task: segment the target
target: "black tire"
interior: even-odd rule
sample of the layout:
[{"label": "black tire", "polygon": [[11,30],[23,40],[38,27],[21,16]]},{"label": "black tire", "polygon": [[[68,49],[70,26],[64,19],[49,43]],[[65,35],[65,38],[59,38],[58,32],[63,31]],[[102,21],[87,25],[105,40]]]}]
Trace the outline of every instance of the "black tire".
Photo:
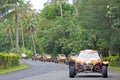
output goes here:
[{"label": "black tire", "polygon": [[55,63],[58,63],[58,60],[55,60]]},{"label": "black tire", "polygon": [[76,75],[74,66],[70,66],[69,69],[69,76],[70,78],[74,78],[75,76]]},{"label": "black tire", "polygon": [[27,58],[28,57],[24,58],[27,59]]},{"label": "black tire", "polygon": [[44,62],[45,62],[44,58],[43,61]]},{"label": "black tire", "polygon": [[41,61],[41,59],[38,60]]},{"label": "black tire", "polygon": [[32,61],[34,61],[34,58],[32,58]]},{"label": "black tire", "polygon": [[107,66],[102,66],[102,76],[103,78],[107,78],[108,77],[108,73]]},{"label": "black tire", "polygon": [[66,61],[66,65],[69,65],[69,61]]},{"label": "black tire", "polygon": [[42,61],[42,59],[39,60]]}]

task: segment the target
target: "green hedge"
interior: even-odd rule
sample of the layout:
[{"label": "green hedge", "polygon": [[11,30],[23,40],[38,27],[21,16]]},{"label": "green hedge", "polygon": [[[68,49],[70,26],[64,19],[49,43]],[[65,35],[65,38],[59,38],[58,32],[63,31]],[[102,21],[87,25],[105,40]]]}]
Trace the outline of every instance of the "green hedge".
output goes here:
[{"label": "green hedge", "polygon": [[19,61],[19,55],[15,54],[9,54],[3,53],[5,54],[1,53],[0,54],[0,69],[5,69],[11,67],[18,66],[20,64]]},{"label": "green hedge", "polygon": [[117,66],[119,62],[118,63],[118,58],[120,57],[116,56],[110,56],[108,57],[104,57],[103,60],[108,61],[109,61],[109,65],[112,66]]}]

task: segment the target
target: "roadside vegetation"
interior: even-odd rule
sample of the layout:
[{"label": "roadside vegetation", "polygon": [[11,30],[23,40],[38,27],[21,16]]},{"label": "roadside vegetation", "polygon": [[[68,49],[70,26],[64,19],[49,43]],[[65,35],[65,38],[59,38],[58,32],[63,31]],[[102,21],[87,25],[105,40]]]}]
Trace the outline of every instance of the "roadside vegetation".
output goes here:
[{"label": "roadside vegetation", "polygon": [[109,62],[109,64],[108,69],[115,72],[120,73],[120,69],[119,65],[120,67],[119,57],[117,56],[108,56],[110,57],[105,57],[102,59]]},{"label": "roadside vegetation", "polygon": [[[117,62],[119,61],[120,57],[120,0],[73,0],[73,4],[68,4],[70,3],[66,0],[49,0],[44,4],[45,8],[39,12],[35,11],[36,10],[31,9],[32,6],[30,2],[25,2],[22,0],[2,0],[0,4],[0,52],[18,53],[16,54],[20,55],[23,53],[27,54],[30,59],[33,53],[41,54],[46,53],[50,54],[54,56],[60,53],[62,53],[66,55],[66,56],[70,53],[75,53],[77,54],[80,50],[85,49],[94,49],[98,50],[100,54],[104,57],[115,56],[117,56]],[[109,63],[118,65],[114,60],[113,63]],[[0,53],[0,54],[4,54],[5,53]]]},{"label": "roadside vegetation", "polygon": [[28,68],[28,66],[26,65],[20,64],[19,60],[20,58],[18,54],[8,53],[0,53],[0,74],[5,74],[16,71],[22,70]]},{"label": "roadside vegetation", "polygon": [[116,72],[120,74],[120,67],[118,66],[114,67],[116,66],[111,66],[113,67],[109,66],[108,69],[114,72]]},{"label": "roadside vegetation", "polygon": [[0,53],[0,69],[6,69],[10,67],[14,67],[20,65],[19,60],[19,55],[17,54],[10,53],[12,54],[4,53]]}]

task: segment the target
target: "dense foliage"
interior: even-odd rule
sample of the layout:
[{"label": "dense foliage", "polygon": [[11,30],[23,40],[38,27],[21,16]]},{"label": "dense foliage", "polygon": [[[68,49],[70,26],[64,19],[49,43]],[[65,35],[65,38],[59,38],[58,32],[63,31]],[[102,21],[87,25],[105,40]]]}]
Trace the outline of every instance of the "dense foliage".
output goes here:
[{"label": "dense foliage", "polygon": [[19,61],[19,55],[15,54],[1,53],[0,54],[0,69],[5,69],[11,67],[18,66],[20,64]]},{"label": "dense foliage", "polygon": [[[59,4],[53,4],[49,5],[45,6],[46,7],[42,10],[41,15],[43,18],[52,19],[58,17],[62,16],[61,15],[60,8]],[[73,15],[75,11],[74,7],[70,4],[64,3],[62,5],[63,17],[66,17],[70,15]]]},{"label": "dense foliage", "polygon": [[108,61],[110,66],[116,66],[120,63],[118,63],[119,61],[119,57],[117,56],[110,56],[108,57],[104,57],[103,60]]},{"label": "dense foliage", "polygon": [[[86,48],[92,49],[96,49],[104,56],[115,55],[120,54],[120,25],[120,5],[120,1],[118,0],[73,0],[73,5],[69,4],[63,0],[63,2],[56,1],[58,2],[54,3],[53,1],[47,4],[43,10],[38,13],[31,9],[31,6],[29,2],[27,3],[22,2],[22,0],[18,0],[20,1],[18,7],[18,17],[19,37],[19,49],[31,51],[31,54],[29,51],[29,55],[31,56],[33,52],[38,54],[47,53],[54,55],[58,54],[59,53],[63,53],[67,55],[72,52],[77,53],[82,49],[88,49]],[[1,20],[0,21],[0,51],[3,52],[5,51],[14,52],[16,39],[15,30],[15,23],[14,8],[5,8],[11,10],[12,10],[9,15],[7,14],[4,11],[5,10],[1,8],[1,12],[6,16],[2,16]],[[28,51],[20,51],[20,53],[26,52]],[[2,3],[2,5],[4,4],[6,3]]]}]

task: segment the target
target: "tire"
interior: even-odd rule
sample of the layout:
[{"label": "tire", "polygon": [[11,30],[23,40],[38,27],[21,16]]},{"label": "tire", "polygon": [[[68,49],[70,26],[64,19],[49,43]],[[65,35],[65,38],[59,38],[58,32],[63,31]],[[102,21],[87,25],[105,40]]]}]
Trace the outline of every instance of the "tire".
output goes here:
[{"label": "tire", "polygon": [[108,77],[108,73],[107,66],[102,66],[102,76],[103,78],[107,78]]},{"label": "tire", "polygon": [[34,58],[32,58],[32,61],[34,61]]},{"label": "tire", "polygon": [[76,75],[74,66],[70,66],[69,71],[69,76],[70,78],[74,78],[75,76]]},{"label": "tire", "polygon": [[45,62],[45,59],[43,59],[43,62]]},{"label": "tire", "polygon": [[66,61],[66,65],[69,65],[69,61]]},{"label": "tire", "polygon": [[41,59],[38,60],[41,61]]},{"label": "tire", "polygon": [[28,57],[25,57],[25,59],[28,59]]},{"label": "tire", "polygon": [[58,60],[55,60],[55,63],[58,63]]},{"label": "tire", "polygon": [[41,57],[40,61],[43,62],[43,59]]}]

